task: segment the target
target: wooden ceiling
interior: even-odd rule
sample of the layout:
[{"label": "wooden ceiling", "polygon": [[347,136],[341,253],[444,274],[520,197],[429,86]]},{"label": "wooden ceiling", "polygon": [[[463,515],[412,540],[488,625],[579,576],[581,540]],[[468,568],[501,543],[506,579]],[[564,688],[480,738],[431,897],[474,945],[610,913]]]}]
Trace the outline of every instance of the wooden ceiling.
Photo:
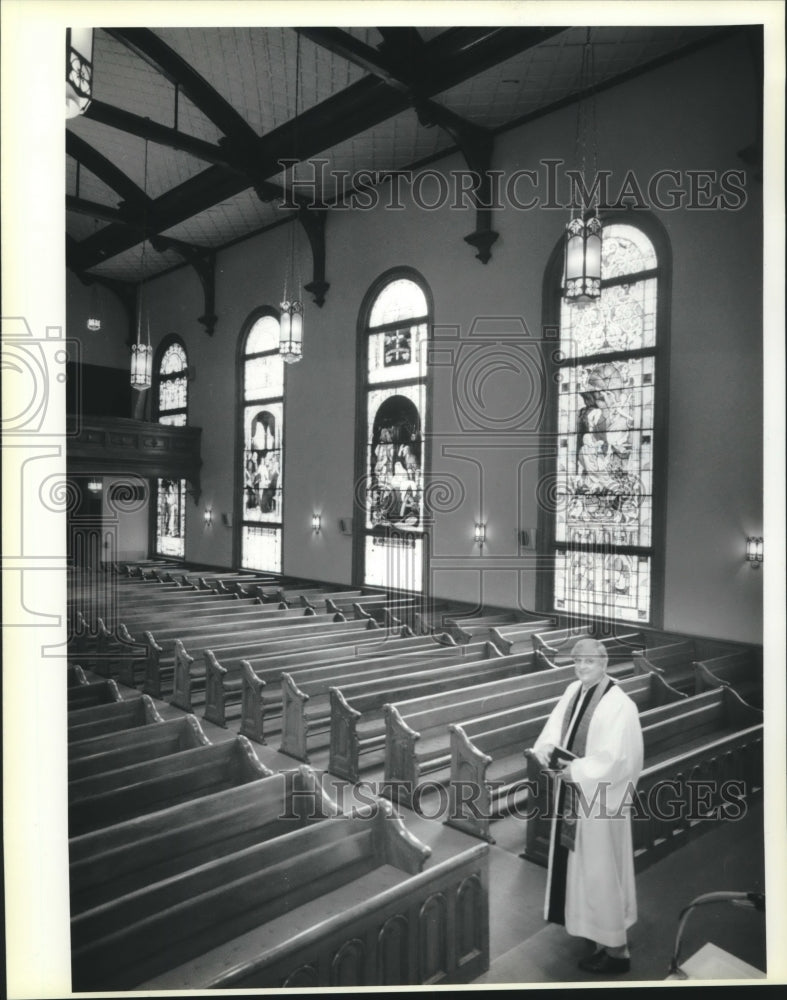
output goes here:
[{"label": "wooden ceiling", "polygon": [[[83,279],[130,284],[193,261],[293,216],[278,206],[286,183],[279,160],[319,158],[327,161],[326,181],[318,193],[328,207],[338,194],[331,170],[395,170],[422,165],[462,146],[468,136],[492,150],[494,134],[578,99],[582,49],[588,35],[587,28],[486,26],[439,28],[104,28],[94,32],[93,100],[84,116],[68,120],[66,132],[67,193],[66,208],[67,265]],[[708,25],[693,27],[593,27],[589,34],[595,61],[594,89],[606,88],[709,42],[726,29]],[[145,268],[142,274],[142,245],[146,241]]]}]

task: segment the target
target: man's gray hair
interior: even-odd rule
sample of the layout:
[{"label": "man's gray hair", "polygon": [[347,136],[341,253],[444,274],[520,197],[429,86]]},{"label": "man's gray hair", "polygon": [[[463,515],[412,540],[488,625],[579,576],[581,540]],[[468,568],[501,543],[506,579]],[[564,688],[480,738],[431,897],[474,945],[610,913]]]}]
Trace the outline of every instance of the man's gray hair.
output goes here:
[{"label": "man's gray hair", "polygon": [[605,664],[608,662],[608,652],[606,647],[600,640],[590,637],[582,637],[576,641],[570,653],[575,659],[578,654],[580,647],[587,647],[580,651],[586,655],[593,655],[602,658]]}]

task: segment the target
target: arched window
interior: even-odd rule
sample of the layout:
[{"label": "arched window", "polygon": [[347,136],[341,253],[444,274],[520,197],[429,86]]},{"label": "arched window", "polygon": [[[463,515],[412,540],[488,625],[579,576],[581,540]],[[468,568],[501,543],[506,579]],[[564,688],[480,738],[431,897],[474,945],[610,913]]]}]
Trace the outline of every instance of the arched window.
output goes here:
[{"label": "arched window", "polygon": [[[554,419],[556,458],[552,457],[555,506],[546,532],[554,565],[545,604],[561,614],[640,624],[660,624],[662,602],[664,459],[663,397],[666,384],[666,303],[668,278],[666,241],[663,255],[643,229],[627,222],[605,222],[602,249],[602,291],[598,301],[580,306],[560,299],[558,317],[560,344],[556,358]],[[560,281],[554,261],[552,271],[553,294]]]},{"label": "arched window", "polygon": [[284,364],[279,352],[279,319],[274,310],[265,308],[254,313],[241,339],[241,367],[242,401],[240,419],[241,455],[240,481],[242,485],[241,509],[240,564],[245,568],[281,573],[282,564],[283,417]]},{"label": "arched window", "polygon": [[[180,340],[173,336],[165,339],[160,348],[160,357],[157,369],[157,386],[156,407],[158,422],[172,426],[185,426],[187,422],[187,357],[185,348]],[[156,554],[168,557],[185,558],[185,548],[186,480],[158,479],[156,485]]]},{"label": "arched window", "polygon": [[367,295],[361,311],[359,354],[359,442],[357,450],[357,508],[355,541],[356,579],[364,584],[411,591],[424,590],[424,471],[427,466],[425,450],[427,427],[427,347],[432,315],[424,282],[414,271],[399,269],[380,278]]}]

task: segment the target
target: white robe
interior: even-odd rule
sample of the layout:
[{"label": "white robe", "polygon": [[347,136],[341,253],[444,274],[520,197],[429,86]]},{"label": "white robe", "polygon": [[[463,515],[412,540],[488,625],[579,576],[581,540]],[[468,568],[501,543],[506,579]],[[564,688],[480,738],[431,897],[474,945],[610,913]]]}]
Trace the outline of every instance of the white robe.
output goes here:
[{"label": "white robe", "polygon": [[[585,755],[571,762],[567,775],[578,789],[582,800],[579,805],[575,849],[569,852],[566,879],[565,924],[567,932],[612,947],[626,944],[626,929],[636,922],[637,916],[631,826],[632,792],[643,766],[643,741],[637,706],[616,684],[600,700],[589,724]],[[560,745],[563,718],[580,686],[578,680],[570,685],[555,707],[534,746],[537,750],[548,744]],[[548,913],[557,822],[552,820],[545,912],[545,919]],[[598,794],[603,785],[604,799]]]}]

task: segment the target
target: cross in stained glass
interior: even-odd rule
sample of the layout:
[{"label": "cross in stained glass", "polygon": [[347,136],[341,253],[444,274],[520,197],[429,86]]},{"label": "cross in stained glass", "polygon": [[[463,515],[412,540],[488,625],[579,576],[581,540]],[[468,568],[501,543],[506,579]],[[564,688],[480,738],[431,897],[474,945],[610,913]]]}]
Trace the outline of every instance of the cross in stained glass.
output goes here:
[{"label": "cross in stained glass", "polygon": [[411,329],[393,331],[385,334],[384,351],[384,367],[399,365],[408,364],[411,359]]}]

